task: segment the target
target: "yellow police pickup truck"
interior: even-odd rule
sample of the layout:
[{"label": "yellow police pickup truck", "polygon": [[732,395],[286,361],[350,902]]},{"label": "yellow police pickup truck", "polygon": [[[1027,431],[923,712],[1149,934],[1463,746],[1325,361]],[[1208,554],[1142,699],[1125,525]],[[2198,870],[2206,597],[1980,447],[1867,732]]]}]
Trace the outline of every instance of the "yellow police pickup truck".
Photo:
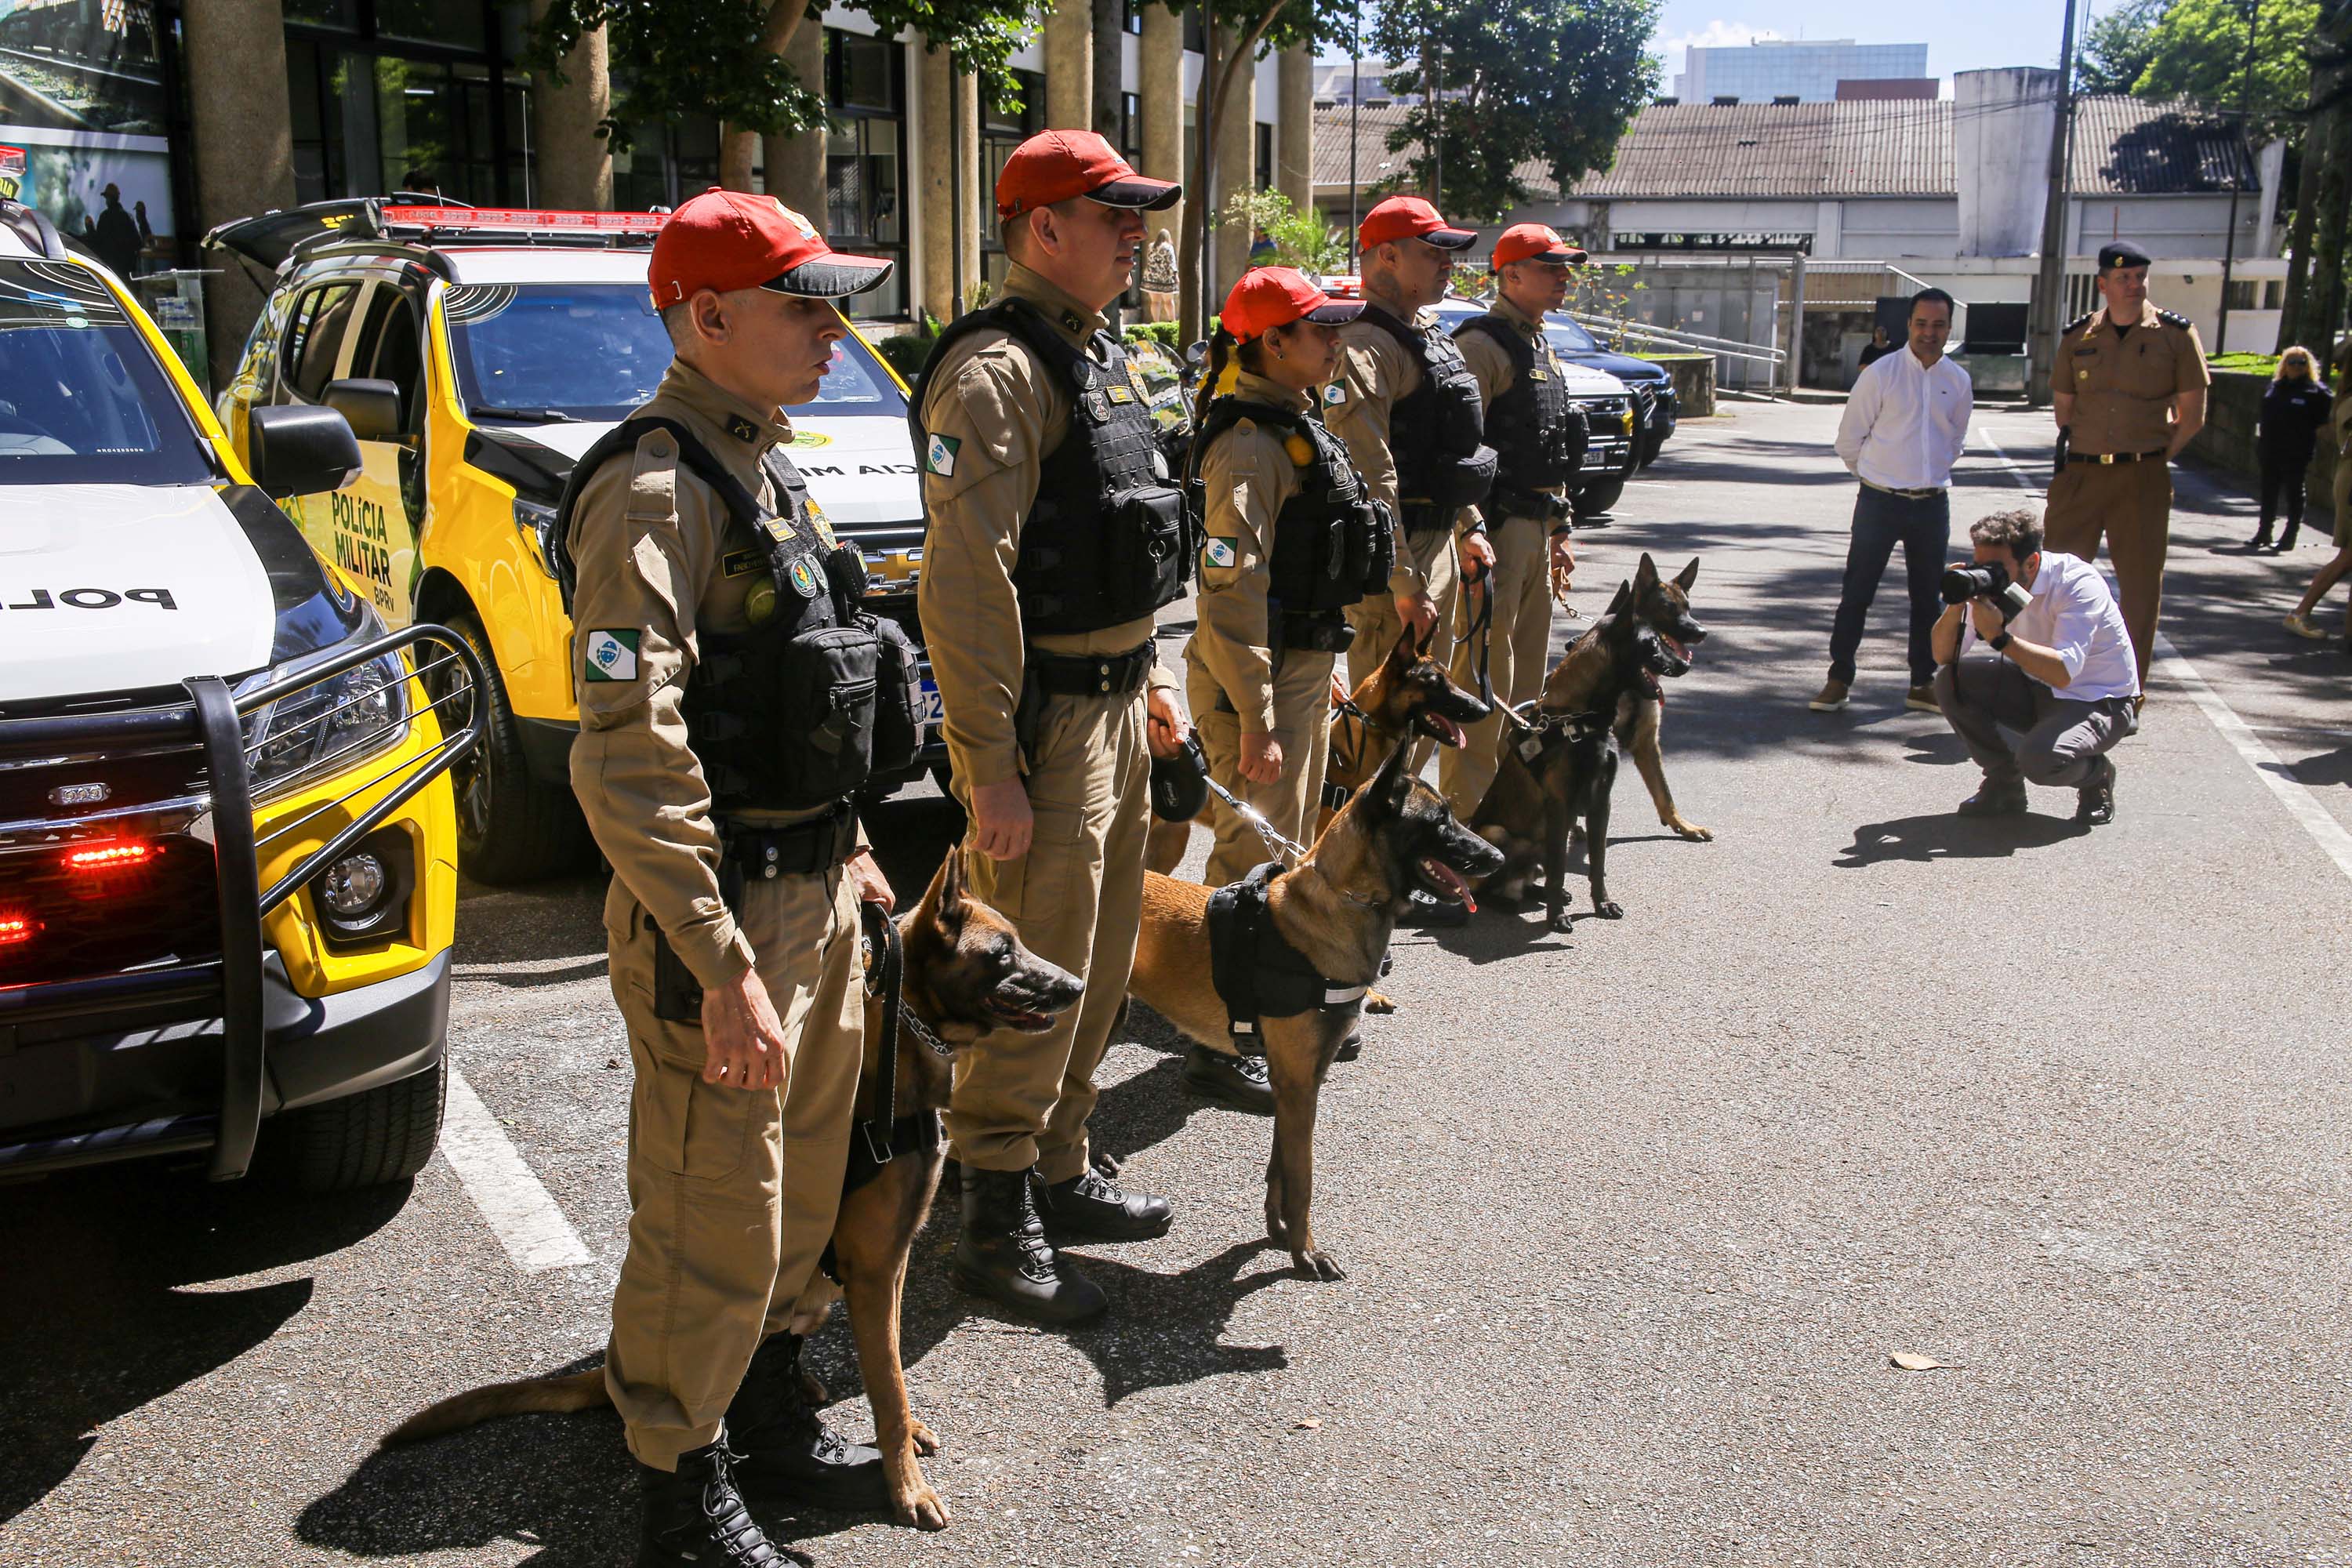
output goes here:
[{"label": "yellow police pickup truck", "polygon": [[351,430],[325,408],[257,410],[239,457],[158,331],[110,272],[69,250],[35,208],[0,198],[0,1180],[143,1154],[199,1159],[215,1179],[243,1175],[268,1120],[265,1163],[313,1187],[352,1186],[411,1176],[433,1152],[440,1123],[457,864],[449,766],[479,741],[472,655],[443,628],[422,624],[396,632],[310,548],[273,497],[336,492],[361,463]]},{"label": "yellow police pickup truck", "polygon": [[[646,283],[651,244],[666,215],[390,205],[373,198],[319,203],[222,226],[205,243],[241,258],[270,291],[234,379],[216,400],[222,422],[240,447],[252,415],[269,407],[327,407],[343,412],[359,437],[364,471],[348,490],[300,498],[293,508],[310,541],[362,582],[389,625],[421,617],[455,627],[489,666],[487,742],[457,772],[459,837],[465,870],[486,882],[518,882],[561,869],[585,854],[587,835],[569,787],[568,754],[576,728],[570,632],[548,552],[555,506],[573,461],[653,393],[673,354]],[[796,463],[837,533],[864,551],[872,610],[898,620],[919,644],[914,594],[924,531],[903,384],[855,331],[839,343],[816,402],[792,409]],[[915,767],[940,762],[936,691],[924,670],[931,742]],[[876,780],[883,794],[905,779]]]}]

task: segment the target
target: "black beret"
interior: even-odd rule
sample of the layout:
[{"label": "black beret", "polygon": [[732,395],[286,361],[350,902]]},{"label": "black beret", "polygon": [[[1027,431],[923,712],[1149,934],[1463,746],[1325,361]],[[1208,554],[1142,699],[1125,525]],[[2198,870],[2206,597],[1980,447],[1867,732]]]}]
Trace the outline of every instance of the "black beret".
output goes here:
[{"label": "black beret", "polygon": [[2098,252],[2098,268],[2102,271],[2119,267],[2140,267],[2151,265],[2151,258],[2137,243],[2117,239],[2104,245]]}]

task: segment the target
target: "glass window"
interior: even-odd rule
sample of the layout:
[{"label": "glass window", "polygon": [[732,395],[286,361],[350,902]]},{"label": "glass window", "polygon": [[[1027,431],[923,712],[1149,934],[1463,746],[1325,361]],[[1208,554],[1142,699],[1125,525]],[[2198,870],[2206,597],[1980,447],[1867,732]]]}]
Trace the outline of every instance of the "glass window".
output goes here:
[{"label": "glass window", "polygon": [[376,34],[382,37],[433,44],[452,48],[485,50],[488,44],[484,31],[485,9],[480,0],[373,0]]},{"label": "glass window", "polygon": [[887,112],[899,109],[898,75],[899,45],[878,38],[826,29],[827,98],[835,108],[868,109]]},{"label": "glass window", "polygon": [[1122,30],[1131,35],[1140,36],[1143,30],[1143,22],[1141,5],[1138,0],[1121,0],[1120,24]]},{"label": "glass window", "polygon": [[[0,484],[91,483],[204,484],[218,477],[185,407],[146,343],[95,276],[79,266],[0,260]],[[0,540],[13,525],[0,520]]]},{"label": "glass window", "polygon": [[381,281],[374,283],[350,362],[350,376],[390,380],[399,391],[402,429],[409,431],[419,429],[424,374],[420,321],[415,304],[398,287]]},{"label": "glass window", "polygon": [[1131,164],[1139,163],[1141,155],[1139,98],[1138,94],[1122,92],[1119,100],[1119,150]]},{"label": "glass window", "polygon": [[332,379],[342,342],[354,316],[358,289],[354,284],[343,283],[316,287],[298,300],[284,341],[283,358],[285,382],[303,399],[315,402],[322,395],[325,385]]},{"label": "glass window", "polygon": [[358,28],[357,0],[283,0],[284,19],[290,24],[299,24],[354,32]]}]

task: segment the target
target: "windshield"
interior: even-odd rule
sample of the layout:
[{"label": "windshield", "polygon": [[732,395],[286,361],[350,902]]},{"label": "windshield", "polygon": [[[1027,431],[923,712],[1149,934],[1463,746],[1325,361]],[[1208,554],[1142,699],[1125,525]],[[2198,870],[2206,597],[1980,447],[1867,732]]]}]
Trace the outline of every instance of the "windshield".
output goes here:
[{"label": "windshield", "polygon": [[1604,352],[1583,326],[1560,313],[1552,313],[1546,317],[1546,334],[1556,351],[1596,353]]},{"label": "windshield", "polygon": [[[618,422],[651,397],[672,357],[672,345],[643,287],[634,284],[455,285],[445,296],[452,348],[462,395],[470,412],[486,420],[544,421],[551,414],[585,421]],[[838,342],[816,401],[786,409],[793,416],[905,416],[905,403],[896,385],[866,345],[852,335]]]},{"label": "windshield", "polygon": [[121,307],[93,272],[69,262],[0,260],[0,484],[117,483],[152,485],[207,483],[218,476],[177,392]]}]

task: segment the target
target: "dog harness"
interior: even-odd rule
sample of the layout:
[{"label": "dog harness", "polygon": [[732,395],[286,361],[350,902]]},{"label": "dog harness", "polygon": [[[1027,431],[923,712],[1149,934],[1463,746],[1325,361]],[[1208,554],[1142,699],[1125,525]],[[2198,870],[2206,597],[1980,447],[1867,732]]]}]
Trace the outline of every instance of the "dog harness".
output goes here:
[{"label": "dog harness", "polygon": [[1212,980],[1230,1016],[1233,1043],[1241,1055],[1261,1057],[1265,1053],[1258,1027],[1260,1017],[1288,1017],[1314,1011],[1351,1014],[1360,1009],[1368,986],[1340,984],[1328,979],[1281,936],[1271,916],[1268,900],[1271,880],[1282,868],[1271,861],[1211,895],[1207,913],[1212,949]]},{"label": "dog harness", "polygon": [[1577,741],[1588,741],[1607,734],[1613,715],[1600,710],[1565,715],[1542,710],[1539,698],[1511,710],[1514,719],[1528,731],[1513,742],[1520,759],[1531,768],[1537,766],[1548,753]]},{"label": "dog harness", "polygon": [[877,904],[860,906],[876,958],[872,990],[882,995],[877,1116],[854,1123],[843,1187],[844,1196],[872,1182],[899,1152],[937,1150],[943,1137],[939,1112],[923,1110],[902,1117],[894,1116],[898,1033],[902,1026],[935,1053],[948,1057],[950,1049],[902,1005],[903,951],[897,926]]}]

